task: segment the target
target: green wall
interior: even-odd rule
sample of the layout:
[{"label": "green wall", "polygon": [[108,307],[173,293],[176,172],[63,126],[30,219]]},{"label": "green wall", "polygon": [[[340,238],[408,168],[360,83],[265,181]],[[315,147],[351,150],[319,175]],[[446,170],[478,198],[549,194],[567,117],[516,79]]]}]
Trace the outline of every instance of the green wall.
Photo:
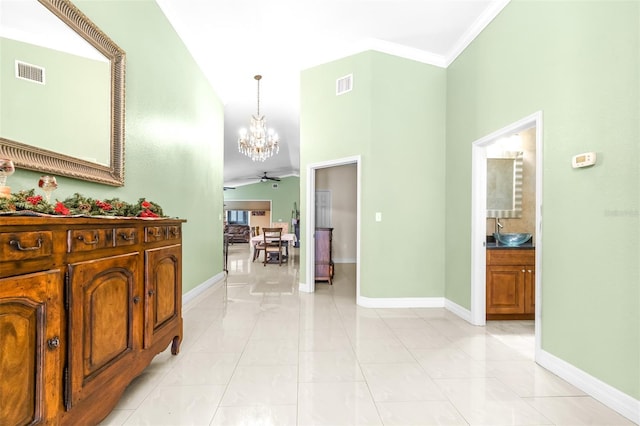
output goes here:
[{"label": "green wall", "polygon": [[[445,102],[446,76],[443,69],[381,53],[370,51],[304,71],[301,76],[301,180],[305,182],[307,164],[361,155],[361,251],[360,255],[361,296],[374,298],[393,297],[442,297],[444,293],[444,256],[442,250],[444,239],[444,162],[445,112],[442,106]],[[340,96],[335,95],[335,80],[353,72],[353,91]],[[306,248],[301,246],[301,277],[305,277]],[[306,213],[306,188],[301,186],[302,218]],[[375,212],[382,212],[382,222],[375,222]],[[303,223],[301,239],[305,242],[305,228]]]},{"label": "green wall", "polygon": [[[640,55],[640,3],[636,1],[602,2],[540,2],[515,0],[511,2],[494,21],[448,69],[447,93],[446,210],[446,297],[465,307],[470,307],[470,255],[471,145],[473,141],[537,111],[543,112],[543,165],[542,264],[537,266],[542,281],[542,349],[635,398],[640,400],[640,276],[639,177]],[[597,151],[598,165],[587,169],[571,169],[571,156],[586,151]]]},{"label": "green wall", "polygon": [[[540,110],[543,114],[543,195],[542,264],[536,266],[542,282],[542,349],[636,399],[640,399],[640,179],[638,163],[640,128],[640,1],[599,2],[513,0],[447,70],[370,51],[306,70],[301,74],[301,182],[306,182],[306,165],[356,155],[362,155],[361,295],[382,298],[443,296],[461,306],[470,309],[471,253],[471,148],[474,141]],[[597,151],[598,165],[585,169],[571,169],[571,156],[586,151]],[[350,73],[354,74],[354,91],[336,98],[334,80]],[[306,187],[301,187],[302,217],[306,217]],[[383,213],[383,222],[375,223],[374,213]],[[301,259],[301,277],[305,277],[305,259]]]},{"label": "green wall", "polygon": [[300,203],[300,177],[283,177],[279,183],[277,189],[272,188],[273,181],[263,182],[259,182],[254,184],[239,186],[232,190],[228,190],[224,192],[224,200],[264,200],[272,200],[272,222],[279,222],[281,218],[282,221],[291,223],[292,215],[292,211],[295,203],[299,209]]},{"label": "green wall", "polygon": [[[52,197],[62,199],[76,192],[95,198],[117,198],[133,202],[143,197],[161,204],[166,215],[188,219],[183,229],[183,291],[186,292],[222,271],[222,221],[216,220],[222,212],[223,128],[223,106],[180,39],[153,0],[121,1],[101,1],[81,0],[73,3],[126,52],[125,186],[119,188],[59,177],[59,187]],[[13,191],[37,187],[39,173],[19,170],[7,180]]]}]

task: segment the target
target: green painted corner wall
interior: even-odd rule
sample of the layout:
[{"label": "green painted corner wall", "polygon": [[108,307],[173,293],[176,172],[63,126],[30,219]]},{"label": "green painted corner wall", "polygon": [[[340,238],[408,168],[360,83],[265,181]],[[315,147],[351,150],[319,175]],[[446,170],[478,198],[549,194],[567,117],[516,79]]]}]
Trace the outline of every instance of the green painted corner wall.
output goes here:
[{"label": "green painted corner wall", "polygon": [[[255,183],[236,187],[236,189],[224,191],[224,199],[237,201],[246,200],[250,200],[271,201],[272,222],[286,222],[291,223],[293,209],[295,204],[299,209],[300,203],[300,177],[282,177],[276,190],[272,187],[273,181]],[[290,230],[294,229],[290,224]]]},{"label": "green painted corner wall", "polygon": [[[189,291],[222,271],[222,221],[211,220],[222,212],[223,196],[223,105],[154,0],[120,1],[102,1],[78,0],[73,3],[126,52],[125,159],[125,186],[113,187],[61,177],[57,178],[59,186],[52,198],[64,199],[76,192],[95,198],[114,198],[134,202],[143,197],[159,203],[167,215],[186,219],[183,229],[183,292]],[[18,169],[7,181],[13,191],[37,187],[38,173]]]},{"label": "green painted corner wall", "polygon": [[[306,181],[307,166],[353,156],[361,157],[361,242],[360,246],[361,296],[373,298],[438,297],[444,296],[444,256],[441,248],[444,241],[444,160],[445,122],[446,70],[382,53],[370,51],[304,71],[301,76],[301,180]],[[353,74],[353,91],[335,96],[335,80],[348,74]],[[301,277],[305,277],[306,248],[301,246]],[[306,217],[306,187],[301,189],[302,217]],[[382,222],[375,222],[375,212],[382,212]],[[302,241],[306,239],[306,229],[302,224]],[[419,250],[405,250],[404,247],[420,247]]]},{"label": "green painted corner wall", "polygon": [[[542,285],[542,349],[637,399],[640,399],[640,205],[639,144],[640,88],[640,3],[636,1],[604,2],[538,2],[513,0],[448,69],[447,94],[446,207],[446,297],[464,307],[470,307],[471,146],[472,142],[537,111],[543,114],[543,167],[542,264],[537,266]],[[586,151],[595,151],[599,157],[596,166],[585,169],[571,169],[571,156]]]}]

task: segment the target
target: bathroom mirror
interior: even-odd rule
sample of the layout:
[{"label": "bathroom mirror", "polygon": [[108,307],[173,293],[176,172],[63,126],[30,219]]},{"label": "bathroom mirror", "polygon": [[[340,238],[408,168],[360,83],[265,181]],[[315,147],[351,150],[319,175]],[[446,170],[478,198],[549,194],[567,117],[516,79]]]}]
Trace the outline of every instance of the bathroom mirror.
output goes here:
[{"label": "bathroom mirror", "polygon": [[523,152],[510,152],[509,151],[496,154],[488,155],[487,162],[487,218],[518,218],[522,217],[522,192],[523,170]]},{"label": "bathroom mirror", "polygon": [[[124,97],[125,53],[104,33],[68,0],[24,0],[18,1],[0,0],[2,9],[0,44],[2,50],[1,69],[3,89],[0,134],[0,156],[12,159],[17,167],[116,186],[124,185]],[[90,47],[98,56],[90,60],[81,55],[36,42],[36,32],[42,33],[45,28],[44,39],[51,40],[72,36]],[[10,28],[20,37],[9,37],[4,33],[15,23],[38,23],[37,30]],[[20,18],[10,18],[9,13],[20,4]],[[40,67],[39,61],[46,63],[47,67]],[[72,82],[61,83],[65,77]],[[67,47],[74,43],[64,41]]]}]

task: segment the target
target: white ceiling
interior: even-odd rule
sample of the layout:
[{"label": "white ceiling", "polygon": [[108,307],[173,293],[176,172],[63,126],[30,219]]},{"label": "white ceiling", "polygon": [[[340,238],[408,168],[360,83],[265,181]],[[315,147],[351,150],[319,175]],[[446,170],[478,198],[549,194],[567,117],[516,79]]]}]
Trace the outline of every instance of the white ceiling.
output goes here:
[{"label": "white ceiling", "polygon": [[[227,186],[256,182],[264,172],[280,177],[299,174],[299,76],[301,70],[362,51],[373,49],[440,66],[446,67],[504,7],[508,0],[191,0],[156,0],[159,5],[225,104],[225,133],[224,181]],[[263,76],[260,86],[260,111],[266,116],[269,127],[273,127],[281,137],[280,153],[264,162],[255,163],[237,152],[238,129],[248,126],[249,118],[256,110],[256,73]]]}]

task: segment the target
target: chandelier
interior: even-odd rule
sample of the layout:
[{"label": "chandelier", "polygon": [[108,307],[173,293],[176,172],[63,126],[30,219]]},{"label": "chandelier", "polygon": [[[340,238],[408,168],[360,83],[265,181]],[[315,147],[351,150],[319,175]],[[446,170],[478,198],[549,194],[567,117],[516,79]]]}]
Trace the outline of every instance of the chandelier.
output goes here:
[{"label": "chandelier", "polygon": [[254,161],[264,161],[268,158],[279,152],[279,138],[272,128],[267,130],[266,123],[266,117],[260,115],[260,85],[261,75],[257,75],[253,77],[257,82],[257,114],[251,116],[250,126],[248,131],[244,128],[240,130],[240,136],[238,140],[238,146],[239,152],[248,156]]}]

